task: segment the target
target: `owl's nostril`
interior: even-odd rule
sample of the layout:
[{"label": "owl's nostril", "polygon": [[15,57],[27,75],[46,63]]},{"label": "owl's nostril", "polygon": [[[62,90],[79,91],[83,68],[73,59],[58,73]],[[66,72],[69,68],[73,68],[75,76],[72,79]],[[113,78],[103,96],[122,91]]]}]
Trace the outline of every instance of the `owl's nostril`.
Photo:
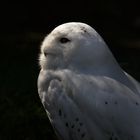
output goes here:
[{"label": "owl's nostril", "polygon": [[44,56],[47,56],[47,54],[48,53],[44,52]]}]

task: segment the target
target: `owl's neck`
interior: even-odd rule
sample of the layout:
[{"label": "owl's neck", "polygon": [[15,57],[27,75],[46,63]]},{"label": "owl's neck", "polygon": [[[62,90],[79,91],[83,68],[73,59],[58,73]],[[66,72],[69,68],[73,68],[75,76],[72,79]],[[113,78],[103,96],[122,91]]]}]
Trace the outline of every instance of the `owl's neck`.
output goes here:
[{"label": "owl's neck", "polygon": [[134,92],[135,90],[135,89],[133,85],[126,75],[124,71],[121,68],[115,59],[114,56],[111,56],[111,59],[107,59],[99,61],[95,60],[99,63],[89,64],[91,63],[79,64],[80,65],[76,64],[70,65],[69,69],[78,73],[86,74],[96,76],[105,76],[113,79],[116,80],[121,83],[132,89]]}]

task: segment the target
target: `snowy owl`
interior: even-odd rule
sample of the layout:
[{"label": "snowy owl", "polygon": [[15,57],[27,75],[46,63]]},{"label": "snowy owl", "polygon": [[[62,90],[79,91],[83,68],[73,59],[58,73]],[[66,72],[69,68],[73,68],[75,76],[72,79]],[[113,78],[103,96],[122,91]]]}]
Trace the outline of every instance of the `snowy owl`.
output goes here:
[{"label": "snowy owl", "polygon": [[140,85],[134,78],[122,70],[104,41],[98,33],[91,27],[85,23],[75,22],[69,22],[61,25],[55,28],[44,40],[41,46],[41,52],[39,62],[41,68],[38,80],[38,91],[43,105],[46,111],[50,121],[56,133],[61,140],[140,140]]}]

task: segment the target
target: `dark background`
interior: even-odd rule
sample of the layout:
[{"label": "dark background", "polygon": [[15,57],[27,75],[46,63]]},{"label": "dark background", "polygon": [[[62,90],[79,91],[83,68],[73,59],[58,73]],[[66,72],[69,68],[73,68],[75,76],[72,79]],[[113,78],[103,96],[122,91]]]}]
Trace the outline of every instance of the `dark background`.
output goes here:
[{"label": "dark background", "polygon": [[104,39],[115,56],[122,68],[133,76],[138,80],[140,80],[140,10],[138,1],[128,1],[124,0],[119,2],[114,0],[95,0],[91,2],[87,1],[67,1],[63,2],[57,1],[39,2],[33,1],[30,3],[25,1],[13,2],[6,1],[0,4],[0,67],[1,65],[0,72],[0,140],[55,140],[56,138],[38,96],[37,89],[37,79],[39,71],[38,59],[39,49],[41,42],[45,36],[47,34],[55,27],[65,22],[76,21],[84,22],[95,28]]}]

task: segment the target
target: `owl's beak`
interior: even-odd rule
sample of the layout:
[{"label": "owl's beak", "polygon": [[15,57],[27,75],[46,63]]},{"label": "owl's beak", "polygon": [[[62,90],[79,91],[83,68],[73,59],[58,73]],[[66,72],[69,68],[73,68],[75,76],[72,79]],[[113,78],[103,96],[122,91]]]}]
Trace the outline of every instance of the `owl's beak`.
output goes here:
[{"label": "owl's beak", "polygon": [[58,49],[54,49],[50,48],[52,49],[48,48],[50,49],[46,49],[42,52],[44,52],[45,57],[50,56],[56,57],[60,55],[61,53],[62,52]]},{"label": "owl's beak", "polygon": [[45,57],[50,56],[56,56],[56,54],[51,52],[45,51],[47,52],[44,52]]}]

